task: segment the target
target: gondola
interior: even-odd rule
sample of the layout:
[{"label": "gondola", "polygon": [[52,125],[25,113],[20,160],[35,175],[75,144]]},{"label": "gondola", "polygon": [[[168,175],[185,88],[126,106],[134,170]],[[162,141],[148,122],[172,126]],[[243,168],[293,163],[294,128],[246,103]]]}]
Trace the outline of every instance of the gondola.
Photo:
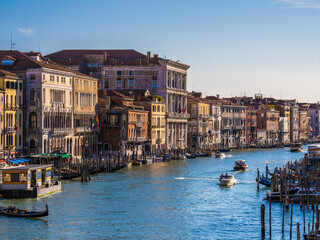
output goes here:
[{"label": "gondola", "polygon": [[0,214],[11,217],[28,217],[26,218],[33,217],[41,217],[48,216],[49,212],[48,207],[48,205],[46,205],[46,210],[44,211],[30,211],[17,209],[15,212],[11,212],[10,213],[9,208],[2,208],[1,206],[0,213]]}]

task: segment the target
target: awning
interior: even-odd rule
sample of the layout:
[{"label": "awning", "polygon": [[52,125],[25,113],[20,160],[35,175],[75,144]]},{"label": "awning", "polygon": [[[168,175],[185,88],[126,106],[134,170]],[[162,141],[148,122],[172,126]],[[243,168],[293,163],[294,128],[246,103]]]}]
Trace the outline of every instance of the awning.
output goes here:
[{"label": "awning", "polygon": [[14,160],[8,159],[5,160],[14,164],[19,164],[20,162]]}]

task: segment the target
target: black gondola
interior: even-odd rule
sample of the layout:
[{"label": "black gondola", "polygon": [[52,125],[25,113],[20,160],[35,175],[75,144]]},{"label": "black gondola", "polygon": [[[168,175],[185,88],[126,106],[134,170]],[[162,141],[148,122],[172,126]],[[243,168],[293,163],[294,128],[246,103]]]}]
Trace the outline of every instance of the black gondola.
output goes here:
[{"label": "black gondola", "polygon": [[18,209],[14,210],[13,209],[8,207],[9,208],[2,208],[1,206],[0,213],[1,214],[6,216],[15,217],[28,217],[26,218],[33,217],[41,217],[48,216],[49,212],[48,209],[48,205],[46,205],[46,210],[44,211],[32,211],[22,210]]}]

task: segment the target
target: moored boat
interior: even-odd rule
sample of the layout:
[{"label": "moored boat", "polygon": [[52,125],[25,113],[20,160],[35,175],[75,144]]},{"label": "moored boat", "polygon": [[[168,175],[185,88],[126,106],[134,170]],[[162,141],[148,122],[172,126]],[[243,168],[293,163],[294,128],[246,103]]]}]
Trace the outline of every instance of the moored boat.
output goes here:
[{"label": "moored boat", "polygon": [[14,217],[28,217],[26,218],[33,217],[41,217],[48,216],[49,212],[47,204],[46,206],[46,210],[44,211],[33,211],[21,210],[14,207],[2,208],[0,210],[0,214],[7,216]]},{"label": "moored boat", "polygon": [[197,157],[195,156],[197,155],[188,153],[187,155],[186,153],[186,158],[188,159],[192,159]]},{"label": "moored boat", "polygon": [[234,171],[246,171],[248,170],[248,166],[245,162],[245,160],[241,159],[235,161]]},{"label": "moored boat", "polygon": [[132,166],[141,166],[142,164],[142,162],[138,161],[134,161],[133,163],[132,161]]},{"label": "moored boat", "polygon": [[[310,189],[310,193],[308,193],[304,190],[302,190],[298,187],[295,188],[290,190],[288,196],[290,201],[291,200],[294,202],[299,202],[301,197],[304,198],[307,196],[308,196],[309,200],[316,199],[318,199],[320,196],[320,192],[318,192],[314,189]],[[271,193],[266,193],[266,200],[273,201],[280,201],[280,192],[275,192]],[[285,192],[282,192],[282,198],[285,198]]]},{"label": "moored boat", "polygon": [[236,180],[234,176],[232,175],[228,175],[227,172],[224,176],[222,173],[219,179],[220,185],[223,186],[232,186],[236,184]]}]

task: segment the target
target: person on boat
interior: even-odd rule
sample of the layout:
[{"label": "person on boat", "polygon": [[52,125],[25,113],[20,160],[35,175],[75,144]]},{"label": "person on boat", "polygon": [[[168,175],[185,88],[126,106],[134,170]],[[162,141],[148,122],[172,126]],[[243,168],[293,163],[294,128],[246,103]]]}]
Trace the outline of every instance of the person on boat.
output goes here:
[{"label": "person on boat", "polygon": [[226,173],[225,176],[228,176],[228,173]]},{"label": "person on boat", "polygon": [[224,177],[223,172],[220,176],[220,178],[223,178]]}]

